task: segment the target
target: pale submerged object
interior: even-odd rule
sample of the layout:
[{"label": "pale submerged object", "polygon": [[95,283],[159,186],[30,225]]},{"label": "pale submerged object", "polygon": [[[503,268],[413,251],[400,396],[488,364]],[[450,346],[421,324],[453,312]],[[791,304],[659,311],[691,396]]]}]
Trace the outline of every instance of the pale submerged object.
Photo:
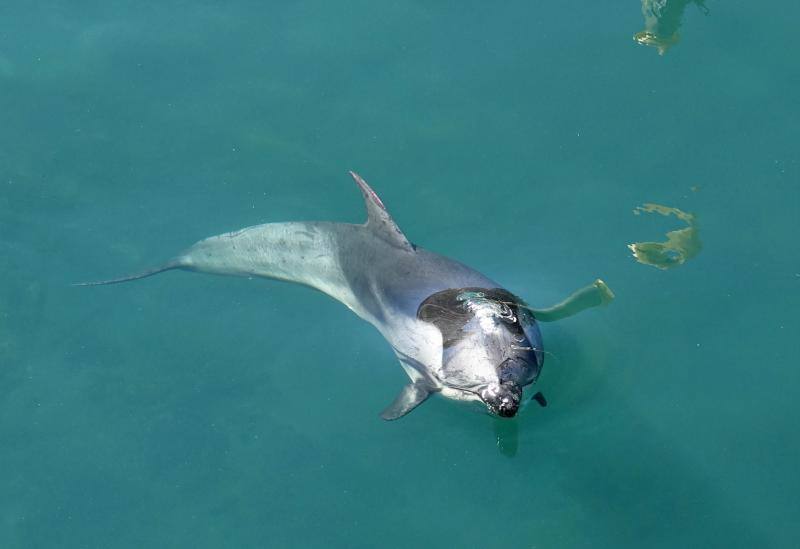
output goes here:
[{"label": "pale submerged object", "polygon": [[705,0],[642,0],[642,13],[644,17],[645,29],[635,34],[633,38],[637,43],[657,48],[659,55],[663,55],[674,45],[679,41],[680,37],[679,33],[685,9],[688,4],[696,4],[706,15],[708,11],[705,5]]},{"label": "pale submerged object", "polygon": [[638,216],[641,212],[650,213],[657,213],[664,216],[673,215],[686,223],[687,227],[666,233],[667,240],[663,242],[636,242],[628,245],[635,259],[640,263],[653,266],[663,270],[670,269],[681,265],[698,254],[702,248],[696,218],[693,214],[674,208],[651,203],[647,203],[635,208],[634,213]]}]

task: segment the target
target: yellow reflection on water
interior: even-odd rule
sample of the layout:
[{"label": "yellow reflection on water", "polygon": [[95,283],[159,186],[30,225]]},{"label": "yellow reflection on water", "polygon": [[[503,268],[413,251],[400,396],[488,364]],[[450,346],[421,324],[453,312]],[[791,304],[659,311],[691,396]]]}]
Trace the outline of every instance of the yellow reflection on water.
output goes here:
[{"label": "yellow reflection on water", "polygon": [[677,43],[680,37],[678,31],[681,25],[685,8],[689,4],[696,4],[706,15],[708,11],[705,5],[705,0],[642,0],[642,11],[645,23],[645,29],[635,34],[633,38],[637,43],[657,48],[659,55],[664,55],[668,49]]},{"label": "yellow reflection on water", "polygon": [[632,251],[634,257],[638,262],[664,270],[677,267],[698,254],[702,246],[700,241],[696,218],[693,214],[674,208],[651,203],[647,203],[634,209],[634,214],[639,215],[643,213],[657,213],[664,216],[673,215],[686,223],[687,227],[666,233],[667,240],[663,242],[637,242],[629,244],[628,248]]}]

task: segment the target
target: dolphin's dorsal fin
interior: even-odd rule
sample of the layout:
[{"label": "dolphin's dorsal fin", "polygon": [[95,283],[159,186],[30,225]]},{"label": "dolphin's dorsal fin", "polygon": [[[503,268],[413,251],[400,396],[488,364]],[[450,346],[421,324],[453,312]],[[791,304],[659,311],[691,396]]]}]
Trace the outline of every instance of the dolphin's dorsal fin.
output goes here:
[{"label": "dolphin's dorsal fin", "polygon": [[358,185],[363,195],[368,217],[366,226],[382,239],[394,246],[410,251],[414,251],[414,247],[409,241],[396,224],[378,196],[366,182],[365,180],[351,170],[350,174]]}]

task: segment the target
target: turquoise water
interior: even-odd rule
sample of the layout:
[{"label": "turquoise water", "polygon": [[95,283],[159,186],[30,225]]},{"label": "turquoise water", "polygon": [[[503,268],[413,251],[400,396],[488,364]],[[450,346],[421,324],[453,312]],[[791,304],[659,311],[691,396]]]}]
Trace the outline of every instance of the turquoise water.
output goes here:
[{"label": "turquoise water", "polygon": [[[645,24],[640,3],[420,2],[58,2],[0,5],[0,547],[794,547],[799,536],[798,311],[800,306],[799,183],[800,67],[795,34],[800,8],[795,2],[762,3],[707,0],[708,13],[691,3],[681,16],[680,39],[663,54],[631,39]],[[356,169],[374,186],[410,240],[473,266],[538,306],[550,305],[600,276],[618,295],[612,304],[542,328],[548,354],[539,386],[550,402],[504,422],[436,397],[396,423],[377,417],[406,381],[389,347],[373,328],[324,295],[291,284],[174,272],[122,286],[75,288],[69,283],[119,275],[158,263],[200,238],[262,222],[311,219],[359,222],[364,205],[346,170]],[[669,271],[635,262],[626,244],[659,240],[685,223],[655,214],[632,215],[642,203],[657,203],[695,214],[702,250]]]}]

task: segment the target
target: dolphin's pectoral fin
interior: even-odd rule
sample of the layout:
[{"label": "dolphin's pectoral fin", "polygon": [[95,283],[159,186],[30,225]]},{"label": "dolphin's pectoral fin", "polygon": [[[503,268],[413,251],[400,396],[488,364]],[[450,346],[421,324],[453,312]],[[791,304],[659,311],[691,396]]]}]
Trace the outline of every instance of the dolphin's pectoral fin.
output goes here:
[{"label": "dolphin's pectoral fin", "polygon": [[547,402],[542,392],[538,392],[532,396],[532,400],[536,401],[541,407],[545,407],[547,406]]},{"label": "dolphin's pectoral fin", "polygon": [[544,309],[538,309],[530,308],[537,320],[547,322],[559,320],[576,314],[586,309],[610,303],[614,298],[614,294],[606,284],[602,280],[598,279],[593,283],[575,292],[563,301],[554,306]]},{"label": "dolphin's pectoral fin", "polygon": [[407,414],[422,403],[430,396],[431,392],[425,384],[420,382],[407,384],[389,406],[381,412],[381,418],[388,421],[395,420]]},{"label": "dolphin's pectoral fin", "polygon": [[350,174],[359,187],[363,195],[368,217],[366,226],[378,236],[391,245],[409,252],[413,252],[414,248],[392,218],[381,200],[364,179],[356,173],[350,170]]}]

